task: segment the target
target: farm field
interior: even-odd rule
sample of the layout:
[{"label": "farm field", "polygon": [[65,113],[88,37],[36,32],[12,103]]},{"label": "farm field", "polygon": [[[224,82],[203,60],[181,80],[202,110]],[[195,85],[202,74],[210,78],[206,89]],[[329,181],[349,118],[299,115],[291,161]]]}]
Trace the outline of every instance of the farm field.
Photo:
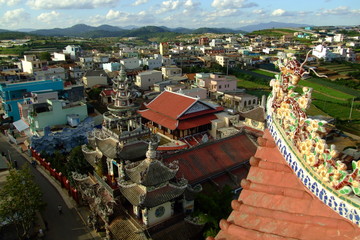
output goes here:
[{"label": "farm field", "polygon": [[[329,81],[325,79],[311,77],[305,80],[300,80],[297,91],[302,92],[302,87],[304,86],[313,88],[311,107],[308,109],[307,114],[312,116],[321,115],[329,116],[346,122],[349,120],[360,120],[360,99],[360,92],[355,89]],[[248,93],[260,97],[261,94],[266,93],[263,89],[268,86],[261,84],[248,81],[239,81],[237,86],[248,89]],[[274,77],[275,74],[257,69],[252,71],[254,74],[263,75],[265,78]],[[332,66],[332,67],[338,70],[349,71],[348,67],[340,64]],[[360,125],[353,125],[353,132],[360,132]],[[256,88],[261,88],[261,90],[257,90]]]}]

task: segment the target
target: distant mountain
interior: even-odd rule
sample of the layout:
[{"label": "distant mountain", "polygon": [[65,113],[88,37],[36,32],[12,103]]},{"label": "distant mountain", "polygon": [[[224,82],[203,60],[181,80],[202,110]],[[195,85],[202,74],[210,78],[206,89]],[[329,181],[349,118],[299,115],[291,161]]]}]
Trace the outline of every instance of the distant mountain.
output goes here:
[{"label": "distant mountain", "polygon": [[37,35],[50,36],[64,36],[85,37],[89,38],[106,37],[150,37],[148,36],[154,37],[158,33],[162,33],[162,35],[169,33],[170,35],[179,34],[188,34],[192,33],[196,34],[209,33],[230,33],[239,32],[239,30],[236,30],[224,28],[200,28],[196,29],[180,28],[170,28],[163,26],[147,26],[128,29],[107,25],[103,25],[96,27],[91,26],[84,24],[78,24],[68,28],[42,29],[29,32]]},{"label": "distant mountain", "polygon": [[36,29],[28,28],[24,28],[22,29],[18,29],[15,31],[22,32],[29,32],[36,31]]},{"label": "distant mountain", "polygon": [[272,22],[265,23],[261,23],[254,25],[250,25],[239,28],[238,30],[241,30],[247,32],[251,32],[259,30],[277,28],[298,28],[303,27],[310,26],[312,25],[304,24],[286,23],[280,22],[276,22],[272,21]]},{"label": "distant mountain", "polygon": [[0,40],[5,40],[16,39],[20,39],[31,36],[35,36],[32,34],[24,32],[20,32],[4,30],[4,32],[1,28],[0,33]]},{"label": "distant mountain", "polygon": [[203,27],[205,28],[200,28],[193,30],[192,34],[193,33],[196,34],[213,33],[217,34],[228,33],[237,33],[240,31],[238,30],[223,28],[209,28]]},{"label": "distant mountain", "polygon": [[1,29],[0,28],[0,33],[7,32],[11,32],[9,30]]},{"label": "distant mountain", "polygon": [[[251,32],[257,30],[276,28],[294,28],[308,26],[310,26],[305,24],[284,23],[278,22],[271,22],[267,23],[264,23],[242,27],[238,29],[222,28],[209,28],[207,27],[195,29],[184,28],[180,27],[176,28],[170,28],[163,26],[148,26],[140,27],[132,26],[120,27],[108,25],[103,25],[95,27],[84,24],[78,24],[71,27],[65,28],[42,29],[30,31],[32,29],[22,29],[19,32],[37,35],[48,36],[62,36],[83,37],[87,38],[110,37],[137,37],[144,38],[155,37],[159,35],[163,37],[168,36],[175,36],[181,34],[193,34],[214,33],[218,34],[231,33],[238,33]],[[0,29],[0,32],[8,32],[10,31]]]}]

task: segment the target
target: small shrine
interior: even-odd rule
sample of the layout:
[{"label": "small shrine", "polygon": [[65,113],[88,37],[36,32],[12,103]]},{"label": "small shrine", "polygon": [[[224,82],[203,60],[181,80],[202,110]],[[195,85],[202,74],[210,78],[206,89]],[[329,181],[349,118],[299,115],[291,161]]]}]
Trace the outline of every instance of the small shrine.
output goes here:
[{"label": "small shrine", "polygon": [[193,202],[186,201],[184,193],[188,186],[188,181],[185,179],[178,179],[175,177],[179,169],[177,162],[174,162],[167,164],[156,158],[156,150],[157,145],[150,141],[146,157],[144,160],[132,163],[128,163],[124,166],[122,175],[118,180],[119,190],[124,197],[126,202],[130,204],[132,209],[129,210],[147,227],[150,227],[158,223],[166,220],[170,218],[174,215],[182,212],[189,205],[193,206]]}]

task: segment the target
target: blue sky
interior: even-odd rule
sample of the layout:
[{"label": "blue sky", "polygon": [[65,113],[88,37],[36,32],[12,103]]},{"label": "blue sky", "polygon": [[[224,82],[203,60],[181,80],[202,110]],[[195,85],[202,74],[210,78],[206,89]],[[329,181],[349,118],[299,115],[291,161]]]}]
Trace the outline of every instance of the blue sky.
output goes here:
[{"label": "blue sky", "polygon": [[132,0],[10,0],[0,0],[0,29],[14,30],[24,28],[39,29],[43,28],[68,27],[81,23],[93,26],[105,24],[122,27],[131,25],[140,26],[152,25],[159,26],[195,28],[202,27],[216,27],[239,28],[243,26],[273,21],[319,25],[360,25],[360,0],[256,0]]}]

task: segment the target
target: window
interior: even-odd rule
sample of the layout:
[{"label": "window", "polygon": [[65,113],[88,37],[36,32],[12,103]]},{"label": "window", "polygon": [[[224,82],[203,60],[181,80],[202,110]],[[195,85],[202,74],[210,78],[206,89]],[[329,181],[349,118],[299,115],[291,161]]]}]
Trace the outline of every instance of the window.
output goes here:
[{"label": "window", "polygon": [[155,211],[155,216],[159,218],[159,217],[163,216],[165,212],[165,208],[162,206],[158,207]]}]

